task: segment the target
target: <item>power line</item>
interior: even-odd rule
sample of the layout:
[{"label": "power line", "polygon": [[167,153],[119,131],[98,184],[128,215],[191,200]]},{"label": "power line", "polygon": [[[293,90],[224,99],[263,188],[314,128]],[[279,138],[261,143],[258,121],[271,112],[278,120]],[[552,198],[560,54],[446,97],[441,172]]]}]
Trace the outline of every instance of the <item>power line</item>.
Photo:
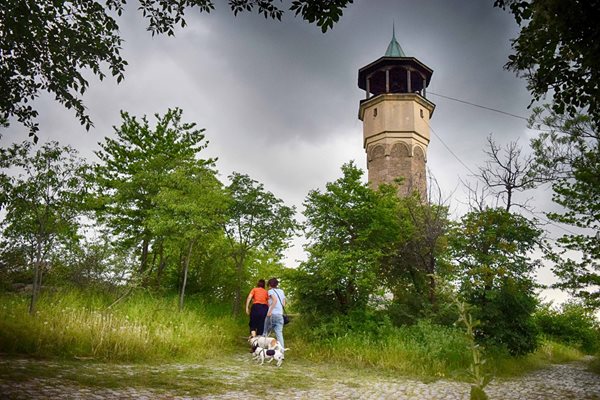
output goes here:
[{"label": "power line", "polygon": [[543,217],[539,216],[540,213],[536,213],[526,208],[522,208],[531,214],[535,218],[537,218],[544,222],[548,224],[556,227],[572,235],[578,235],[578,234],[560,225],[559,225],[552,221]]},{"label": "power line", "polygon": [[[435,131],[431,126],[427,120],[423,118],[423,120],[428,126],[430,130],[434,135],[443,145],[457,161],[467,169],[471,174],[481,180],[481,177],[474,173],[469,166],[464,163],[461,158],[456,155],[451,149]],[[557,224],[552,221],[545,218],[541,217],[532,211],[528,210],[529,209],[524,208],[524,210],[528,211],[530,214],[546,223],[573,235],[577,235],[576,233],[562,226]]]},{"label": "power line", "polygon": [[[505,115],[523,120],[528,121],[528,118],[493,108],[481,105],[449,96],[443,95],[428,91],[428,93],[436,96],[461,103],[495,112]],[[482,178],[473,172],[470,167],[463,162],[461,158],[456,155],[452,150],[435,131],[431,126],[427,120],[423,119],[426,123],[430,130],[456,160],[462,165],[474,176],[480,179]],[[540,216],[533,212],[525,208],[525,210],[535,217],[546,223],[564,231],[572,235],[577,235],[576,233],[562,226],[557,224],[550,220]],[[552,128],[556,128],[560,129],[560,127],[550,126]]]},{"label": "power line", "polygon": [[464,163],[450,148],[443,140],[435,131],[428,122],[427,120],[423,119],[426,123],[431,131],[435,136],[444,146],[456,159],[459,163],[465,167],[471,174],[475,175],[475,174],[469,167],[469,166]]},{"label": "power line", "polygon": [[[469,105],[475,107],[484,109],[495,112],[515,118],[527,121],[529,124],[531,119],[518,115],[514,114],[501,110],[490,107],[485,106],[475,103],[453,97],[440,94],[434,92],[428,91],[427,93],[450,100]],[[572,133],[565,131],[563,126],[550,124],[536,119],[537,120],[532,120],[539,124],[535,130],[545,132],[553,132],[553,131],[569,135]],[[541,127],[542,125],[546,126],[551,129],[542,129]],[[534,128],[528,127],[532,130]]]},{"label": "power line", "polygon": [[435,93],[430,91],[427,91],[428,94],[431,94],[439,97],[458,102],[472,106],[480,108],[499,113],[523,120],[528,121],[528,118],[507,112],[493,108],[481,105],[452,97]]}]

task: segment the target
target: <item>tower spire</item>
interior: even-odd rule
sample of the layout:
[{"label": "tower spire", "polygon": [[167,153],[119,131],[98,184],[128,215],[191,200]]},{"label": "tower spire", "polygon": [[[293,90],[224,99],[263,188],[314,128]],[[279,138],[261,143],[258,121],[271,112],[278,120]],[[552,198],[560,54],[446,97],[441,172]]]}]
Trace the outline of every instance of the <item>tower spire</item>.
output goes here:
[{"label": "tower spire", "polygon": [[406,57],[406,56],[402,49],[400,45],[397,41],[395,37],[395,23],[393,23],[393,33],[392,38],[387,48],[385,55],[387,57]]}]

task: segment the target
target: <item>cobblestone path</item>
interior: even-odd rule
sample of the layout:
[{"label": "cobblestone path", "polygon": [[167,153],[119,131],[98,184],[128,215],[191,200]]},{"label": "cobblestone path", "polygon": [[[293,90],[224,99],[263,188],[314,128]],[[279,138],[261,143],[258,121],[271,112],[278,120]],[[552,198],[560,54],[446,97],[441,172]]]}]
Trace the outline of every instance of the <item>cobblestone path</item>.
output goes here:
[{"label": "cobblestone path", "polygon": [[[0,359],[0,399],[126,399],[313,399],[468,399],[469,384],[445,380],[438,380],[428,383],[401,377],[383,376],[374,372],[313,365],[289,360],[279,369],[273,365],[256,366],[247,356],[228,356],[223,359],[200,364],[171,364],[159,366],[111,364],[88,362],[61,362],[26,359]],[[485,389],[491,399],[600,399],[600,376],[587,371],[584,361],[560,365],[554,365],[516,379],[495,380]]]}]

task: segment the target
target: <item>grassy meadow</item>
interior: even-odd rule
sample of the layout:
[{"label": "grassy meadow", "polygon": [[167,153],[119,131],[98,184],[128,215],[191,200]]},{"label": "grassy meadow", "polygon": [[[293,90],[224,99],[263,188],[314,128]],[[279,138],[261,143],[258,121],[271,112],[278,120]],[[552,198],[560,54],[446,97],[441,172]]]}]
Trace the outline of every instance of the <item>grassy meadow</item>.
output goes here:
[{"label": "grassy meadow", "polygon": [[[161,363],[165,362],[200,363],[207,359],[248,352],[248,347],[243,338],[247,334],[246,315],[238,319],[231,318],[229,306],[207,305],[193,298],[188,299],[184,311],[178,311],[176,296],[156,297],[146,293],[136,293],[110,308],[106,308],[115,298],[104,293],[83,292],[71,290],[44,293],[39,302],[37,315],[31,317],[27,311],[29,298],[23,294],[5,293],[0,295],[0,353],[69,360],[84,359],[106,362]],[[471,356],[465,335],[459,328],[439,326],[423,321],[413,326],[387,329],[378,334],[350,333],[320,339],[311,332],[311,327],[299,317],[285,328],[286,346],[292,348],[285,360],[338,365],[430,379],[446,378],[466,380]],[[581,358],[582,354],[573,348],[546,340],[536,353],[515,359],[502,354],[486,354],[488,371],[495,376],[512,376],[556,362],[565,362]]]},{"label": "grassy meadow", "polygon": [[[157,362],[172,361],[193,362],[207,357],[217,348],[231,353],[241,341],[238,336],[243,332],[240,322],[229,317],[226,310],[219,310],[215,306],[207,307],[192,299],[185,310],[178,312],[176,296],[156,298],[148,294],[136,294],[108,309],[114,297],[98,293],[86,293],[75,291],[60,291],[46,294],[40,298],[37,315],[31,317],[27,311],[29,298],[21,295],[2,294],[0,305],[0,351],[11,354],[25,354],[42,357],[79,358],[91,358],[104,361],[135,362]],[[209,336],[211,345],[206,345]]]}]

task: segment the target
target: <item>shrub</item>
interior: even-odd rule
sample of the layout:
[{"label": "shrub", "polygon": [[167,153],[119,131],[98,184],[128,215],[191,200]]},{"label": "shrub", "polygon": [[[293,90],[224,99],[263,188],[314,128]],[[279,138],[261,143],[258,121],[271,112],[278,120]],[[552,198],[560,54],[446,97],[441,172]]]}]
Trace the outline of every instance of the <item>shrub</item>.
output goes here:
[{"label": "shrub", "polygon": [[478,331],[478,338],[488,346],[505,348],[511,356],[519,356],[534,352],[538,345],[538,331],[533,319],[533,313],[537,304],[537,300],[531,291],[531,285],[527,282],[519,282],[512,279],[505,279],[502,285],[497,289],[489,291],[484,297],[473,298],[471,303],[474,307],[474,317],[481,322]]},{"label": "shrub", "polygon": [[369,310],[356,310],[347,315],[336,315],[332,317],[324,318],[313,315],[303,315],[304,326],[312,328],[304,330],[303,335],[314,340],[319,340],[343,337],[350,334],[365,337],[383,337],[387,335],[392,326],[389,318],[381,312]]},{"label": "shrub", "polygon": [[451,299],[439,295],[435,306],[432,306],[427,299],[421,296],[407,294],[406,296],[396,298],[386,306],[386,314],[392,322],[394,326],[400,326],[413,325],[422,320],[428,320],[436,324],[444,326],[451,326],[457,321],[458,315],[456,308],[452,303]]},{"label": "shrub", "polygon": [[552,309],[548,303],[538,310],[535,315],[535,322],[542,334],[556,341],[572,346],[574,346],[587,353],[591,354],[600,350],[600,333],[598,321],[595,319],[593,313],[578,303],[566,303],[558,310]]}]

